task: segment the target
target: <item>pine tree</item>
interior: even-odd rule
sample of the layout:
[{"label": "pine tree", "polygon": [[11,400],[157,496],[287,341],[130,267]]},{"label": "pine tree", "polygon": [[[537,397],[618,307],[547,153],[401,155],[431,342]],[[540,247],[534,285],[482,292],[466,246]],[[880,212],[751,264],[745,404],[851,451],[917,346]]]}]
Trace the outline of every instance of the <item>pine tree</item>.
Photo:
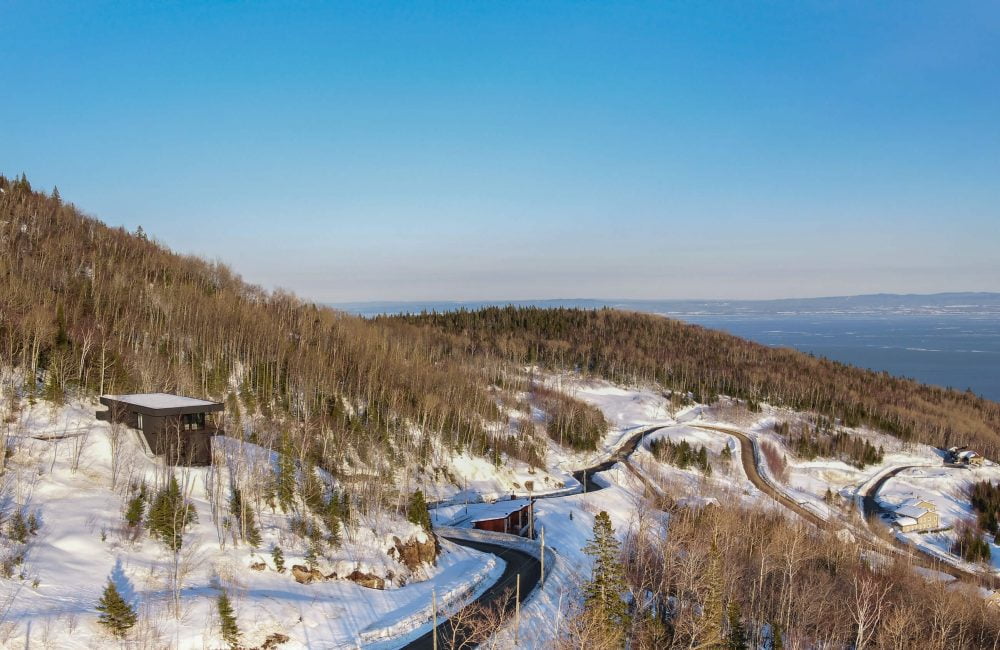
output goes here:
[{"label": "pine tree", "polygon": [[622,596],[626,589],[623,568],[619,559],[620,547],[607,512],[601,511],[595,518],[592,538],[583,549],[585,553],[593,558],[592,578],[584,587],[584,596],[587,612],[596,618],[605,636],[611,644],[620,645],[624,643],[623,634],[629,622],[628,607]]},{"label": "pine tree", "polygon": [[427,531],[431,531],[432,525],[429,510],[423,494],[421,490],[418,490],[411,495],[407,510],[407,517],[409,521],[420,526]]},{"label": "pine tree", "polygon": [[783,650],[783,636],[781,628],[778,623],[771,623],[770,627],[771,635],[771,650]]},{"label": "pine tree", "polygon": [[144,513],[145,506],[143,497],[138,494],[129,501],[125,515],[126,524],[131,528],[136,528],[141,524]]},{"label": "pine tree", "polygon": [[221,631],[223,639],[227,642],[232,650],[237,650],[239,647],[240,633],[233,608],[226,592],[222,591],[219,596],[217,601],[217,605],[220,618]]},{"label": "pine tree", "polygon": [[279,573],[283,573],[285,569],[283,551],[279,546],[275,546],[272,550],[272,559],[276,569]]},{"label": "pine tree", "polygon": [[196,517],[193,505],[186,503],[181,493],[176,477],[171,476],[167,486],[156,495],[149,512],[149,525],[151,533],[162,541],[173,551],[179,550],[183,542],[183,532],[186,525],[193,522]]},{"label": "pine tree", "polygon": [[278,502],[284,513],[292,510],[294,504],[296,481],[296,468],[294,459],[291,453],[291,445],[284,439],[279,452],[276,492]]},{"label": "pine tree", "polygon": [[12,517],[8,532],[8,536],[13,540],[22,544],[27,542],[28,534],[28,528],[24,517],[21,511],[17,510]]},{"label": "pine tree", "polygon": [[728,611],[728,623],[729,627],[728,642],[727,646],[729,650],[747,650],[746,634],[742,622],[742,618],[739,604],[735,601],[730,601]]},{"label": "pine tree", "polygon": [[241,490],[234,487],[230,500],[229,508],[232,515],[238,524],[240,536],[254,548],[258,548],[261,543],[261,533],[256,523],[254,514],[252,509],[247,502],[243,499]]},{"label": "pine tree", "polygon": [[134,626],[137,621],[137,616],[132,606],[122,598],[113,581],[109,579],[102,596],[96,608],[100,613],[98,619],[99,623],[107,628],[115,637],[122,638],[127,634],[128,630]]},{"label": "pine tree", "polygon": [[303,500],[309,509],[313,512],[321,515],[326,509],[326,503],[324,500],[324,492],[323,485],[313,465],[309,463],[303,469],[302,487],[301,491]]},{"label": "pine tree", "polygon": [[307,566],[311,571],[318,567],[320,552],[318,542],[315,540],[311,540],[306,552],[305,559]]}]

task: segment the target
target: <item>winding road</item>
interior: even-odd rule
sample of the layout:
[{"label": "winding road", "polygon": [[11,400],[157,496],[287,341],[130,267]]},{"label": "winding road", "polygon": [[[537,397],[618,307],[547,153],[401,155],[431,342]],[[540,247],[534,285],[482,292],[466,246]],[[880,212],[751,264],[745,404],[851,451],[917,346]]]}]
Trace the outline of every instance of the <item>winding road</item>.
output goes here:
[{"label": "winding road", "polygon": [[[512,609],[517,574],[521,574],[520,601],[526,600],[540,580],[541,567],[538,559],[526,553],[502,545],[443,536],[446,540],[479,551],[496,555],[506,562],[504,573],[493,585],[466,607],[491,608],[500,605],[509,613]],[[625,461],[633,453],[644,436],[670,425],[657,425],[639,430],[618,447],[607,460],[573,473],[574,478],[584,486],[584,492],[594,492],[606,487],[592,480],[595,473],[610,470],[616,463]],[[459,630],[454,629],[452,619],[446,619],[437,625],[438,648],[464,647],[476,622],[470,620],[460,624]],[[434,650],[433,629],[404,646],[408,650]],[[566,493],[550,495],[536,495],[534,499],[566,497]]]},{"label": "winding road", "polygon": [[[536,557],[501,545],[444,536],[454,543],[501,557],[507,564],[501,578],[474,601],[475,605],[490,607],[502,602],[509,613],[513,599],[512,591],[517,575],[521,575],[521,602],[528,598],[540,579],[540,564]],[[740,443],[740,458],[746,476],[755,487],[804,519],[822,529],[836,528],[837,522],[828,520],[791,498],[762,475],[758,462],[759,451],[755,440],[739,429],[727,426],[688,422],[683,424],[699,429],[733,435]],[[644,436],[672,425],[666,424],[644,428],[636,432],[605,461],[573,473],[574,478],[582,484],[585,492],[599,491],[606,486],[592,480],[595,474],[611,469],[618,462],[626,463]],[[917,565],[959,578],[969,579],[987,588],[996,588],[997,582],[992,576],[967,571],[944,562],[933,554],[893,538],[894,548],[904,552]],[[863,509],[866,520],[882,511],[876,500],[877,493],[888,480],[910,466],[896,468],[882,477],[863,493]],[[439,649],[453,648],[452,639],[457,639],[460,648],[468,639],[468,630],[453,631],[451,619],[437,625]],[[433,630],[406,645],[407,650],[431,650],[433,646]],[[864,545],[881,553],[886,547],[871,529],[869,524],[870,539],[863,541]],[[566,493],[549,495],[536,495],[536,499],[566,497]]]},{"label": "winding road", "polygon": [[[740,430],[730,427],[702,424],[688,424],[704,430],[723,432],[735,436],[740,440],[742,464],[749,479],[756,487],[807,520],[821,528],[834,528],[838,524],[824,519],[787,496],[762,476],[757,465],[756,442]],[[916,564],[922,567],[950,575],[955,578],[971,580],[984,587],[991,589],[997,588],[998,582],[993,576],[969,571],[948,563],[941,558],[919,547],[904,542],[893,536],[891,542],[896,549],[905,553]],[[877,517],[882,511],[876,499],[878,492],[886,482],[904,470],[923,466],[901,466],[885,474],[867,488],[862,496],[863,511],[871,538],[865,541],[866,545],[873,550],[880,552],[885,548],[872,528],[872,517]]]}]

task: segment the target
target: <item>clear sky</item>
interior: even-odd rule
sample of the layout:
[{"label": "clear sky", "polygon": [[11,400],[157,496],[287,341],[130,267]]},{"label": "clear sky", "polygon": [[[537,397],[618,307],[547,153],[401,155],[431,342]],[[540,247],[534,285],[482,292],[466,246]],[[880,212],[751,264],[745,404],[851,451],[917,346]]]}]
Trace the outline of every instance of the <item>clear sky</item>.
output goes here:
[{"label": "clear sky", "polygon": [[284,287],[318,301],[588,297],[675,298],[745,298],[1000,289],[1000,5],[995,2],[386,2],[322,3],[45,2],[0,0],[0,173],[26,172],[36,187],[51,188],[110,224],[143,229],[177,250],[225,260],[252,283]]}]

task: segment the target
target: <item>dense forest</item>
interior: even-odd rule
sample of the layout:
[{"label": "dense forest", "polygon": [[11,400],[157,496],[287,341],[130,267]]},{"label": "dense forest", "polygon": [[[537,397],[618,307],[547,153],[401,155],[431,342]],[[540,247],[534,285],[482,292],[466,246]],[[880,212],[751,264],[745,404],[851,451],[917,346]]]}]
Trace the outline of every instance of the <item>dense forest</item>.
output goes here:
[{"label": "dense forest", "polygon": [[721,394],[743,399],[753,408],[763,402],[819,413],[849,426],[866,424],[901,438],[941,446],[968,444],[994,458],[1000,456],[1000,405],[972,394],[925,385],[911,380],[861,369],[785,348],[771,348],[716,331],[658,316],[609,310],[549,309],[512,307],[497,307],[475,310],[376,318],[375,323],[395,322],[442,334],[438,344],[446,352],[495,356],[516,363],[577,370],[620,382],[654,382],[667,389],[692,392],[697,400],[709,403]]},{"label": "dense forest", "polygon": [[358,467],[352,490],[366,492],[366,475],[376,499],[386,484],[378,469],[402,467],[404,458],[426,463],[432,443],[500,460],[501,453],[539,462],[534,430],[513,433],[506,425],[494,387],[527,390],[522,378],[498,372],[484,378],[483,369],[443,353],[433,334],[414,330],[401,337],[391,328],[313,305],[281,291],[269,292],[245,282],[226,266],[171,252],[142,233],[107,226],[51,193],[35,191],[25,177],[12,180],[0,176],[0,368],[16,369],[23,382],[4,382],[5,399],[44,397],[57,401],[72,395],[164,391],[201,396],[227,401],[225,429],[232,435],[245,434],[271,448],[281,447],[338,475]]}]

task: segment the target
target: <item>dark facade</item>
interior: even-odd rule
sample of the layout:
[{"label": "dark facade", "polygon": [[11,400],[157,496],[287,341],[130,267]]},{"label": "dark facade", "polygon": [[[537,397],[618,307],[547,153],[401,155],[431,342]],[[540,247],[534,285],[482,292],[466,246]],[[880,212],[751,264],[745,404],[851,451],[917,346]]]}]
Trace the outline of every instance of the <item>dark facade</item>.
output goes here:
[{"label": "dark facade", "polygon": [[168,465],[202,466],[211,464],[211,437],[223,433],[215,421],[215,414],[223,411],[225,405],[221,403],[161,393],[130,395],[108,395],[100,397],[100,402],[109,409],[97,412],[98,419],[121,424],[140,431],[153,454],[164,457]]},{"label": "dark facade", "polygon": [[485,517],[472,521],[473,528],[522,536],[528,536],[533,506],[533,502],[527,502],[506,513],[499,513],[494,517]]}]

